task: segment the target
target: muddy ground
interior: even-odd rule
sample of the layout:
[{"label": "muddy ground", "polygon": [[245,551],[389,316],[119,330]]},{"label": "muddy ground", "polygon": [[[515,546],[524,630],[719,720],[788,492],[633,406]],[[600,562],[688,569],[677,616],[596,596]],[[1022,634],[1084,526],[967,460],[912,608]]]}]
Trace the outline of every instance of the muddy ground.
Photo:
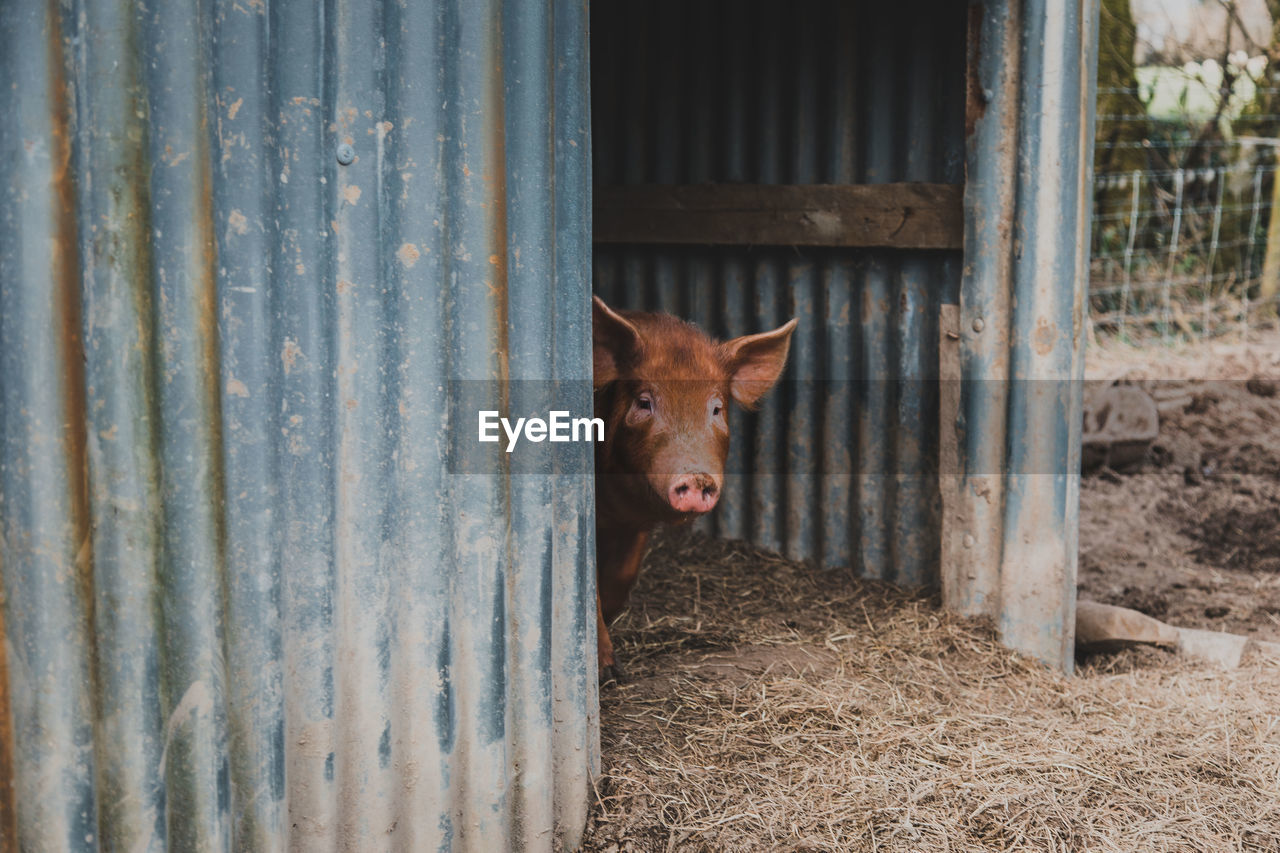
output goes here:
[{"label": "muddy ground", "polygon": [[1246,352],[1232,346],[1195,355],[1177,354],[1159,363],[1159,353],[1114,349],[1099,354],[1089,372],[1100,380],[1129,382],[1150,391],[1160,407],[1160,435],[1143,464],[1135,470],[1119,473],[1105,470],[1084,477],[1080,493],[1080,597],[1130,607],[1175,625],[1233,632],[1273,641],[1280,641],[1280,381],[1280,338],[1280,334]]}]

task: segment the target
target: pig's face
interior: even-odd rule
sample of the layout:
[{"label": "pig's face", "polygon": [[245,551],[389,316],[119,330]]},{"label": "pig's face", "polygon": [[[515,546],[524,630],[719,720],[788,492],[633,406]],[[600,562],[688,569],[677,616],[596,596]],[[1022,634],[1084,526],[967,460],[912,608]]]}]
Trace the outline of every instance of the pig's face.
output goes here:
[{"label": "pig's face", "polygon": [[597,450],[597,473],[607,475],[608,487],[598,496],[602,512],[638,526],[689,521],[715,507],[722,487],[730,437],[728,407],[731,400],[751,409],[776,381],[784,368],[795,319],[774,331],[718,343],[691,325],[664,314],[613,311],[596,297],[593,320],[593,351],[596,415],[606,421],[605,441]]}]

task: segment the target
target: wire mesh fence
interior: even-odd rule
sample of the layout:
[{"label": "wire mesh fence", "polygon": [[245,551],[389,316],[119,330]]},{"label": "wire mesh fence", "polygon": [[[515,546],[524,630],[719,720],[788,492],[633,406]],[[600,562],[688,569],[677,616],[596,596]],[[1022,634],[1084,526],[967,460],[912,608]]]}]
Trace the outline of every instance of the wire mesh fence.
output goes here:
[{"label": "wire mesh fence", "polygon": [[[1280,217],[1273,225],[1271,213],[1276,205],[1280,115],[1238,109],[1231,115],[1226,102],[1208,116],[1156,118],[1141,110],[1154,97],[1150,87],[1129,89],[1099,88],[1099,107],[1127,100],[1136,110],[1098,113],[1097,124],[1089,302],[1094,332],[1130,339],[1200,339],[1249,334],[1251,329],[1275,323],[1280,272]],[[1259,87],[1260,96],[1280,92]]]}]

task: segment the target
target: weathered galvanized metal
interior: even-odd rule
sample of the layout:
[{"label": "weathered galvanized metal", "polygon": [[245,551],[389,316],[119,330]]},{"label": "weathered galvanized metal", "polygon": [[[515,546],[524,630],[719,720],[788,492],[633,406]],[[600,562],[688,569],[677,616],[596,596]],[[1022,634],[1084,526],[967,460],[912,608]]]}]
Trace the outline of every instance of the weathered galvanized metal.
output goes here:
[{"label": "weathered galvanized metal", "polygon": [[474,427],[448,391],[451,380],[559,379],[564,409],[589,410],[589,193],[586,13],[583,3],[259,3],[254,2],[0,3],[0,378],[0,524],[8,698],[0,726],[0,826],[20,849],[546,849],[578,842],[598,753],[595,686],[592,498],[589,447],[569,444],[556,458],[560,477],[450,473],[445,462],[454,432]]},{"label": "weathered galvanized metal", "polygon": [[989,2],[971,5],[965,268],[957,326],[962,391],[957,425],[958,461],[953,504],[947,512],[943,583],[946,604],[966,613],[992,615],[1006,644],[1068,670],[1073,666],[1084,330],[1098,17],[1095,0],[1035,0],[1027,3]]}]

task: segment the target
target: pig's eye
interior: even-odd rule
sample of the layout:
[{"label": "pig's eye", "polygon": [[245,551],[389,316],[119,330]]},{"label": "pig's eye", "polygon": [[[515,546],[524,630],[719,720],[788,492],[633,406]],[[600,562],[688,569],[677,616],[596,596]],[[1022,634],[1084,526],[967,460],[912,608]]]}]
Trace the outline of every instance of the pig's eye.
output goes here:
[{"label": "pig's eye", "polygon": [[649,421],[654,416],[655,402],[651,392],[645,391],[638,394],[632,401],[626,415],[626,423],[632,426]]}]

